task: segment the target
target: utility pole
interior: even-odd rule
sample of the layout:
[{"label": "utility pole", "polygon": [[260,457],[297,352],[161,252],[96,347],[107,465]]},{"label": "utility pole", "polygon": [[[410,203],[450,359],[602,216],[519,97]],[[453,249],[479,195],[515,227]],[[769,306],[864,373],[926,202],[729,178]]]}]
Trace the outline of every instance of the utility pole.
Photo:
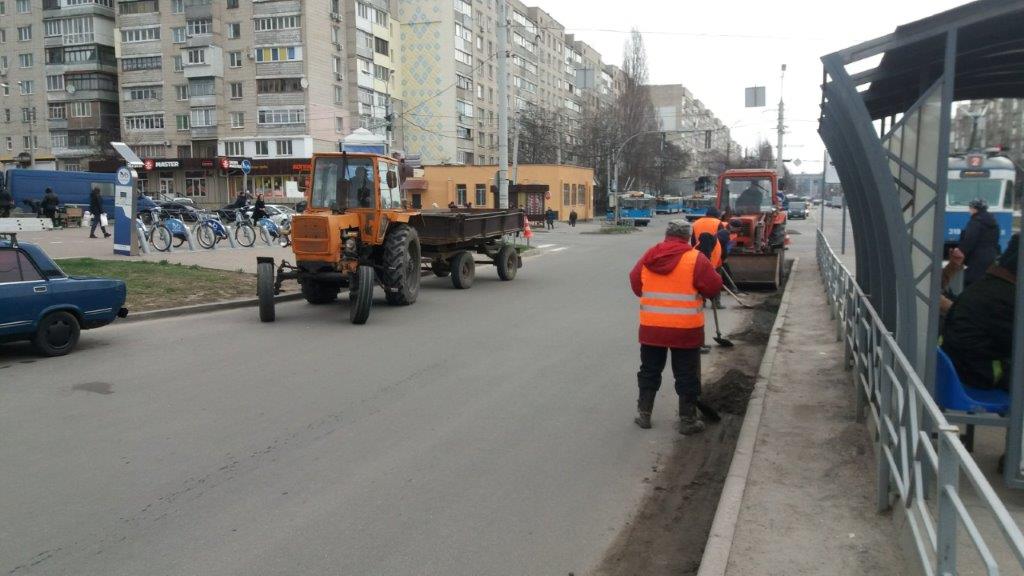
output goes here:
[{"label": "utility pole", "polygon": [[507,61],[508,57],[508,24],[506,0],[497,0],[498,4],[497,50],[499,111],[499,123],[498,127],[499,139],[499,168],[498,172],[499,182],[498,209],[507,209],[509,205],[508,176],[508,162],[509,110],[510,104],[508,97]]},{"label": "utility pole", "polygon": [[512,150],[512,171],[511,180],[515,183],[518,179],[518,160],[519,144],[520,130],[519,128],[518,113],[513,121],[514,126]]},{"label": "utility pole", "polygon": [[782,178],[784,174],[783,145],[785,128],[784,121],[784,103],[783,98],[784,80],[786,68],[786,64],[782,64],[780,76],[780,95],[779,106],[778,125],[777,162],[776,168],[778,178]]}]

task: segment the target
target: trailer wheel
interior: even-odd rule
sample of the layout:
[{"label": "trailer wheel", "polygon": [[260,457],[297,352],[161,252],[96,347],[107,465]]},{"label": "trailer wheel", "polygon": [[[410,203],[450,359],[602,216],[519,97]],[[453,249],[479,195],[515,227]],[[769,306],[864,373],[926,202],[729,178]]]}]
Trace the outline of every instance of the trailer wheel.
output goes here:
[{"label": "trailer wheel", "polygon": [[357,325],[365,324],[371,311],[373,299],[373,290],[375,282],[375,272],[372,266],[360,265],[350,284],[350,322]]},{"label": "trailer wheel", "polygon": [[516,249],[508,245],[504,245],[499,251],[495,259],[495,264],[498,270],[499,278],[504,281],[510,281],[515,278],[519,267],[519,258]]},{"label": "trailer wheel", "polygon": [[262,322],[272,322],[276,320],[276,315],[274,297],[274,265],[270,262],[260,262],[257,266],[257,291],[259,310],[259,317]]},{"label": "trailer wheel", "polygon": [[449,276],[451,270],[446,262],[440,259],[434,260],[431,264],[431,270],[435,276],[441,278]]},{"label": "trailer wheel", "polygon": [[336,300],[339,290],[335,285],[310,280],[301,283],[301,292],[308,303],[316,305],[329,303]]},{"label": "trailer wheel", "polygon": [[475,278],[475,264],[473,255],[466,251],[460,251],[451,259],[452,281],[453,286],[458,289],[467,289],[471,287]]},{"label": "trailer wheel", "polygon": [[417,300],[420,283],[421,250],[417,231],[404,223],[393,226],[385,242],[384,251],[384,266],[382,282],[384,286],[386,299],[389,305],[407,305],[412,304]]}]

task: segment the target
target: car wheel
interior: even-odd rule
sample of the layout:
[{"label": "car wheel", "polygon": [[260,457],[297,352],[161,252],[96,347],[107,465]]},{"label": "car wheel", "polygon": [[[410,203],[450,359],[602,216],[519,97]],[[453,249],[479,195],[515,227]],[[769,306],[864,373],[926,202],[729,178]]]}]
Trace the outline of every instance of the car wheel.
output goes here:
[{"label": "car wheel", "polygon": [[32,343],[41,354],[50,357],[61,356],[67,354],[75,347],[80,335],[80,326],[76,317],[71,313],[64,311],[57,311],[48,315],[41,320]]}]

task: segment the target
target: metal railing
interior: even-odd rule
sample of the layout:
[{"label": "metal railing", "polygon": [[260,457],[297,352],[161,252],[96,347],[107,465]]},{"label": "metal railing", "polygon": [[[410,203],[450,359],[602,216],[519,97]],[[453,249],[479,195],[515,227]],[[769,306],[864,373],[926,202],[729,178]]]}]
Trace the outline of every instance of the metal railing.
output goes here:
[{"label": "metal railing", "polygon": [[[925,574],[952,575],[965,568],[965,563],[957,556],[962,544],[971,543],[985,574],[1017,573],[1024,568],[1024,537],[1008,511],[960,440],[958,427],[950,424],[853,277],[832,250],[820,229],[817,233],[817,258],[832,316],[836,321],[836,339],[844,343],[846,367],[852,369],[858,419],[862,420],[867,411],[872,416],[871,431],[877,449],[876,502],[879,513],[901,503],[914,541],[916,555]],[[974,517],[980,512],[989,512],[1014,562],[1003,553],[1001,561],[995,557],[993,535],[982,536]],[[970,512],[963,498],[965,485],[972,486]],[[961,524],[966,534],[963,543],[957,536]]]}]

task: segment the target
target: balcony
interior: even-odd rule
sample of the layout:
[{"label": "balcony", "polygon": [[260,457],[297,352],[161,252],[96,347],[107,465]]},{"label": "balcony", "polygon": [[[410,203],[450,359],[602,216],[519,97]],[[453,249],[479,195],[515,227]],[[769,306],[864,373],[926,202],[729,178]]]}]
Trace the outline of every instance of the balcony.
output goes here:
[{"label": "balcony", "polygon": [[304,92],[297,92],[293,93],[257,94],[257,106],[305,106],[306,97]]},{"label": "balcony", "polygon": [[113,9],[99,4],[83,4],[85,5],[65,6],[60,9],[60,14],[61,18],[88,15],[97,15],[112,19],[116,16]]},{"label": "balcony", "polygon": [[257,133],[258,137],[271,136],[297,136],[306,134],[306,123],[301,124],[271,125],[257,125]]},{"label": "balcony", "polygon": [[218,102],[218,97],[216,94],[204,95],[198,95],[194,96],[190,94],[189,99],[189,107],[204,107],[217,106]]},{"label": "balcony", "polygon": [[253,13],[254,17],[270,16],[278,14],[297,13],[302,11],[302,3],[298,0],[291,0],[289,1],[265,2],[253,3]]},{"label": "balcony", "polygon": [[259,46],[278,46],[297,45],[302,43],[302,33],[301,29],[287,29],[285,30],[277,30],[257,31],[254,35],[254,45]]},{"label": "balcony", "polygon": [[211,33],[209,34],[201,34],[188,36],[186,40],[185,46],[190,47],[203,47],[212,46],[219,43],[219,35],[215,35]]},{"label": "balcony", "polygon": [[[125,83],[163,83],[163,70],[158,68],[156,69],[121,71],[119,73],[119,80]],[[169,66],[172,65],[170,59],[166,59],[165,64]]]},{"label": "balcony", "polygon": [[122,29],[151,25],[158,25],[161,23],[160,12],[145,12],[136,14],[119,14],[117,18],[118,22],[118,27]]},{"label": "balcony", "polygon": [[190,130],[191,137],[193,140],[198,139],[209,139],[217,137],[217,126],[200,126],[198,127],[192,127]]},{"label": "balcony", "polygon": [[121,43],[121,57],[132,57],[146,55],[151,55],[160,54],[162,50],[160,40],[149,40],[143,42]]},{"label": "balcony", "polygon": [[186,0],[185,7],[185,15],[186,19],[210,19],[213,15],[212,3],[210,1],[202,0]]},{"label": "balcony", "polygon": [[100,146],[90,145],[86,145],[82,146],[73,146],[54,148],[52,150],[54,156],[61,159],[65,159],[80,158],[99,155],[101,151]]},{"label": "balcony", "polygon": [[256,73],[257,77],[270,77],[281,76],[294,77],[303,75],[303,61],[292,61],[288,62],[278,62],[256,63]]},{"label": "balcony", "polygon": [[47,119],[47,125],[50,132],[57,131],[66,130],[68,125],[67,119]]}]

